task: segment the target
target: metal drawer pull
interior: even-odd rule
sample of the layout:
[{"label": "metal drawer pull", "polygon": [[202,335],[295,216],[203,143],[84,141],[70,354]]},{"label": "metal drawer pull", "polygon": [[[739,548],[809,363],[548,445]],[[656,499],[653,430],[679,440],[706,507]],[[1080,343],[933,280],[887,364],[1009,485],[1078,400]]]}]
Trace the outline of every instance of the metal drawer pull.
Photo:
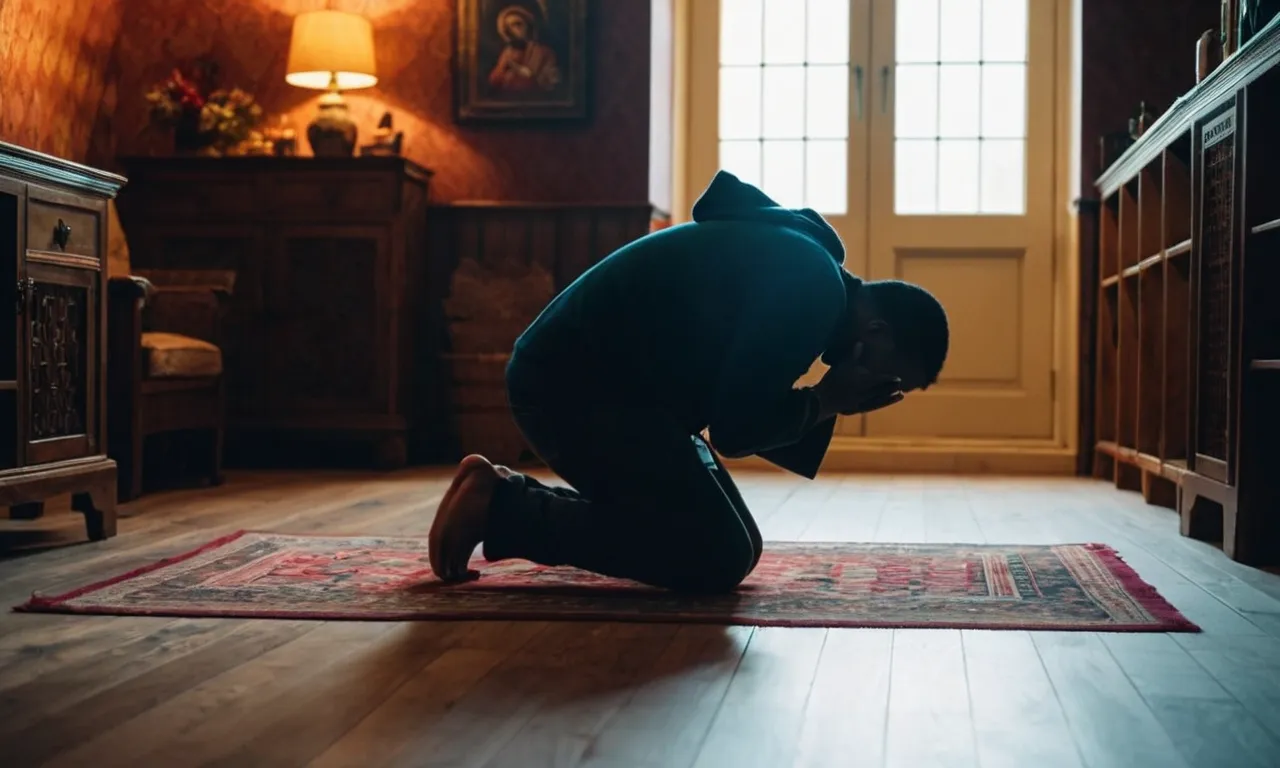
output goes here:
[{"label": "metal drawer pull", "polygon": [[54,229],[54,242],[61,250],[65,250],[71,234],[71,227],[65,223],[62,219],[59,219]]}]

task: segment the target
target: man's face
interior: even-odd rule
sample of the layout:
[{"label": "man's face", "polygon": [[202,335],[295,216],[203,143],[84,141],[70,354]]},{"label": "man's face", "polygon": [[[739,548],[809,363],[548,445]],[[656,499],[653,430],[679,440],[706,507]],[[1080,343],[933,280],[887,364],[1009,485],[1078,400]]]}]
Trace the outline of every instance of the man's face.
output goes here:
[{"label": "man's face", "polygon": [[895,346],[891,329],[884,321],[874,321],[864,328],[855,347],[855,361],[875,376],[895,376],[902,382],[901,391],[906,393],[923,388],[924,378],[915,362],[898,353]]}]

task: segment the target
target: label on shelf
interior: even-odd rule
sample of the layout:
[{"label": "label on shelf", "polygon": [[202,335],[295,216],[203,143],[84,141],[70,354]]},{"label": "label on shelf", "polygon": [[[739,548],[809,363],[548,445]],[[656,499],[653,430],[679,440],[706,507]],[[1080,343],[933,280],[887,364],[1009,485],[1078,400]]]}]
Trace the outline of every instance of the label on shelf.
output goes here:
[{"label": "label on shelf", "polygon": [[1206,149],[1229,138],[1234,135],[1236,110],[1235,106],[1233,105],[1215,118],[1202,127],[1202,145]]}]

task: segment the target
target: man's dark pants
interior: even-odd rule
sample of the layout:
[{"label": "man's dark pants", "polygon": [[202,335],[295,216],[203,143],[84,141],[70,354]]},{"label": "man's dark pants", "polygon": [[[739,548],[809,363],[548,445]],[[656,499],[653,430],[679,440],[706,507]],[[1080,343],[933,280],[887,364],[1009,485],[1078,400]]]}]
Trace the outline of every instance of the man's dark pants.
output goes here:
[{"label": "man's dark pants", "polygon": [[608,398],[565,403],[529,394],[554,388],[553,373],[522,363],[517,355],[507,370],[508,391],[516,421],[533,451],[573,488],[548,486],[520,473],[499,483],[493,497],[483,551],[488,560],[520,558],[547,565],[565,565],[682,592],[714,593],[732,590],[755,568],[763,548],[760,533],[726,468],[702,440],[662,410],[608,402]]}]

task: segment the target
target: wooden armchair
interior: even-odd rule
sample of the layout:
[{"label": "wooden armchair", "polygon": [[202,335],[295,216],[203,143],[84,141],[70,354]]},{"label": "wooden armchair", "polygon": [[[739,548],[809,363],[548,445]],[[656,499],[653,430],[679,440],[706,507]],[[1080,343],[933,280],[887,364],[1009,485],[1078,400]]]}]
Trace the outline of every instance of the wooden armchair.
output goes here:
[{"label": "wooden armchair", "polygon": [[108,291],[108,454],[118,463],[118,500],[127,502],[143,493],[144,450],[148,436],[179,431],[200,431],[209,435],[199,456],[203,475],[212,485],[221,483],[224,425],[223,360],[219,330],[236,280],[234,271],[128,270],[127,249],[112,206],[112,271]]}]

